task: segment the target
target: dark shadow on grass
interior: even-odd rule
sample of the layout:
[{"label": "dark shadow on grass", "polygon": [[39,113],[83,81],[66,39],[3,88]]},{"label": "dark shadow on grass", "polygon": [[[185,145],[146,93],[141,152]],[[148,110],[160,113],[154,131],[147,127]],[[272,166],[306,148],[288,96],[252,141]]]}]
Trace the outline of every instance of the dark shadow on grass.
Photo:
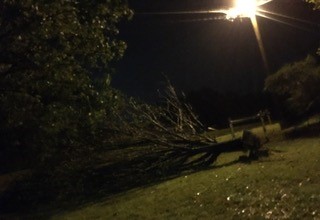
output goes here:
[{"label": "dark shadow on grass", "polygon": [[[35,175],[26,180],[17,184],[0,196],[0,213],[12,213],[21,214],[25,216],[34,216],[36,213],[37,218],[46,218],[59,212],[63,212],[76,209],[87,204],[105,200],[117,194],[122,193],[135,188],[148,186],[187,174],[203,170],[215,168],[212,165],[221,153],[238,151],[242,151],[242,145],[240,140],[234,140],[225,144],[194,150],[168,150],[141,156],[135,159],[127,160],[88,170],[84,170],[72,173],[68,173],[68,175],[52,176],[44,174]],[[237,160],[221,166],[229,166],[238,162]]]}]

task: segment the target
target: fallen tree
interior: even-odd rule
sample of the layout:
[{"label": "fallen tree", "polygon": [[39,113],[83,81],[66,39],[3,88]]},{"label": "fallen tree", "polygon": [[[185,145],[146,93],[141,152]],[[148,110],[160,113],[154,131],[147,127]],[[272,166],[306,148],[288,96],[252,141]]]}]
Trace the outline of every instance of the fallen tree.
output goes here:
[{"label": "fallen tree", "polygon": [[[245,133],[244,139],[239,139],[218,143],[214,134],[208,132],[205,126],[201,123],[189,104],[187,104],[184,93],[178,93],[168,79],[165,91],[161,95],[163,102],[163,106],[154,106],[139,102],[133,99],[129,100],[124,112],[118,115],[119,121],[122,125],[122,132],[135,139],[136,142],[141,143],[152,144],[157,148],[164,149],[159,156],[158,164],[175,158],[180,158],[180,165],[183,160],[188,165],[192,165],[200,164],[207,165],[213,163],[221,153],[239,151],[249,151],[249,157],[256,157],[258,151],[261,146],[261,141],[258,141],[259,138],[249,131]],[[191,157],[200,155],[189,163]],[[156,161],[153,166],[158,166]],[[252,143],[250,140],[256,140]]]},{"label": "fallen tree", "polygon": [[154,106],[139,102],[133,99],[129,99],[125,111],[118,114],[118,118],[121,125],[122,132],[132,137],[137,141],[142,141],[169,148],[176,149],[191,149],[210,145],[217,142],[215,138],[208,135],[205,126],[201,123],[189,104],[186,103],[184,93],[178,94],[168,79],[167,81],[167,86],[163,94],[160,94],[163,102],[162,106]]}]

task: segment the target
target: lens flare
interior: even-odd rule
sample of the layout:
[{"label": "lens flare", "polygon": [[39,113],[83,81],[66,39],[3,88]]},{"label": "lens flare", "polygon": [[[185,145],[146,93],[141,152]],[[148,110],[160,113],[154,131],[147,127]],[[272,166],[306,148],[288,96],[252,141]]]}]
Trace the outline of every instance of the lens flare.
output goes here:
[{"label": "lens flare", "polygon": [[263,10],[259,7],[273,1],[274,0],[233,0],[233,8],[223,8],[215,10],[181,11],[154,12],[144,13],[138,13],[145,15],[176,15],[199,14],[216,14],[217,16],[213,18],[196,19],[188,20],[183,20],[186,22],[198,21],[219,20],[226,20],[233,21],[239,18],[249,18],[252,24],[257,41],[265,68],[267,75],[269,71],[267,59],[263,43],[256,16],[260,16],[262,15],[258,12]]},{"label": "lens flare", "polygon": [[258,4],[256,0],[236,0],[233,8],[229,9],[226,13],[227,15],[227,19],[235,19],[239,17],[246,17],[251,18],[255,16],[257,10]]},{"label": "lens flare", "polygon": [[227,19],[232,21],[238,18],[249,18],[252,24],[259,48],[264,66],[267,73],[269,72],[268,64],[266,55],[258,23],[256,17],[257,14],[260,6],[270,1],[258,0],[234,0],[234,7],[226,11],[226,17]]},{"label": "lens flare", "polygon": [[253,16],[251,19],[251,20],[256,37],[259,48],[261,55],[261,56],[266,73],[269,74],[269,67],[267,58],[264,46],[261,35],[260,31],[256,17],[257,16]]}]

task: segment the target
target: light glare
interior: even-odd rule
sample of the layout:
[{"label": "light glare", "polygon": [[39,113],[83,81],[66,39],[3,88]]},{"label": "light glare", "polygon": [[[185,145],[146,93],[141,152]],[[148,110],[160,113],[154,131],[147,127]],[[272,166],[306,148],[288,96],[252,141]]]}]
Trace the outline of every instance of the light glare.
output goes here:
[{"label": "light glare", "polygon": [[240,17],[246,17],[251,18],[255,16],[257,9],[258,5],[256,0],[235,0],[235,2],[234,7],[228,10],[227,13],[227,19],[231,19],[230,20]]}]

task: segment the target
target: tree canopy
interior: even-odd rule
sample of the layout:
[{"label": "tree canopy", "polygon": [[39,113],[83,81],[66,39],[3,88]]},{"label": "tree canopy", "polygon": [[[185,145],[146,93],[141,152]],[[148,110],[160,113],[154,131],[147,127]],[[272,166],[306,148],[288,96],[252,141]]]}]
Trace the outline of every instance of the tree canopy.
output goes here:
[{"label": "tree canopy", "polygon": [[315,5],[315,9],[320,9],[320,0],[306,0],[306,1]]},{"label": "tree canopy", "polygon": [[308,56],[307,58],[301,61],[285,65],[279,70],[274,74],[270,76],[266,79],[265,85],[265,89],[273,94],[281,97],[285,100],[287,109],[294,114],[299,115],[306,113],[312,109],[319,107],[320,101],[320,66],[318,61],[312,56]]},{"label": "tree canopy", "polygon": [[92,147],[101,133],[118,102],[117,92],[110,87],[110,76],[113,72],[112,66],[123,54],[127,45],[116,37],[119,31],[117,25],[121,20],[130,18],[132,12],[128,7],[125,0],[100,0],[96,1],[86,0],[47,0],[43,1],[33,0],[3,0],[0,5],[0,97],[1,151],[11,151],[19,149],[19,152],[33,152],[43,161],[55,155],[69,155],[73,152],[82,151],[84,145]]}]

